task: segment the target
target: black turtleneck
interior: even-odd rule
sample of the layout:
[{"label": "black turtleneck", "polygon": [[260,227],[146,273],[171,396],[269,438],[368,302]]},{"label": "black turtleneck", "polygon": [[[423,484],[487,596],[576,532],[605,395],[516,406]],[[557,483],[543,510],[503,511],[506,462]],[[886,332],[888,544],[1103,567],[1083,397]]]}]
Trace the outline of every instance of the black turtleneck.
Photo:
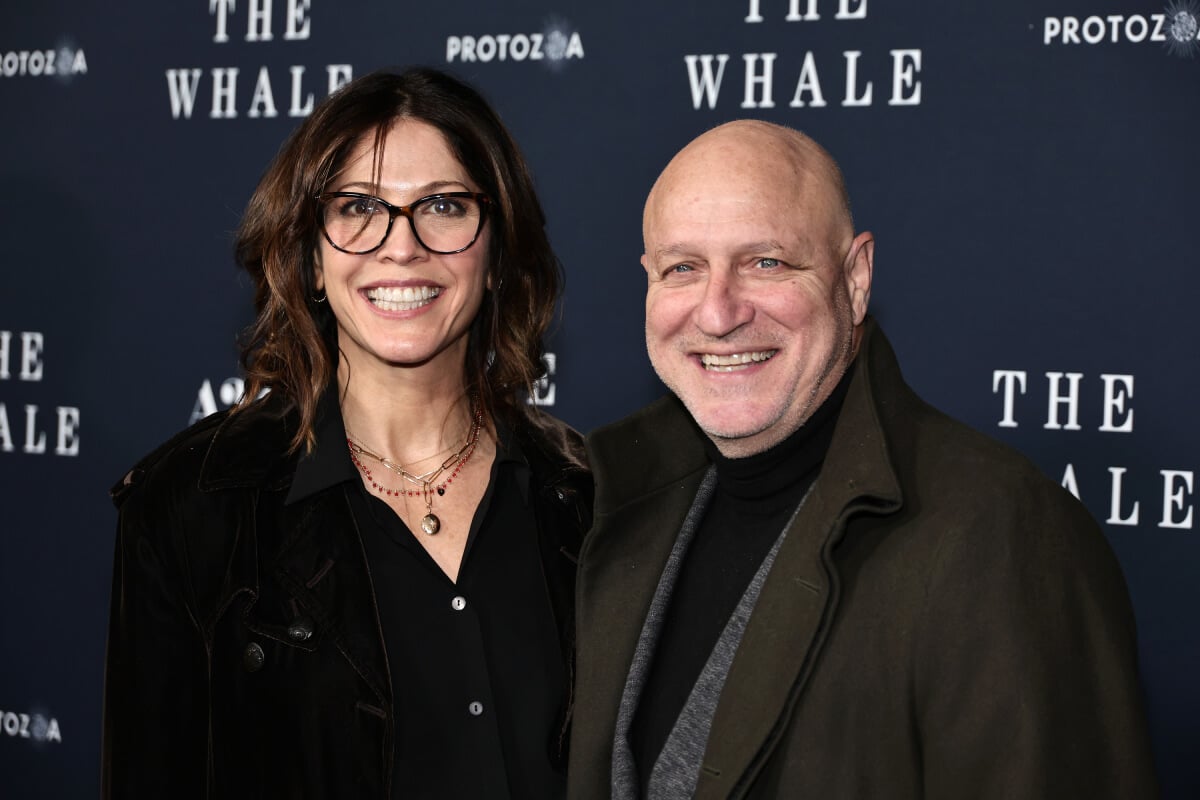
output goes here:
[{"label": "black turtleneck", "polygon": [[849,368],[832,394],[801,428],[769,450],[743,458],[726,458],[706,439],[707,452],[717,471],[717,489],[684,557],[630,732],[630,739],[644,797],[650,772],[716,642],[758,568],[819,473],[851,377]]}]

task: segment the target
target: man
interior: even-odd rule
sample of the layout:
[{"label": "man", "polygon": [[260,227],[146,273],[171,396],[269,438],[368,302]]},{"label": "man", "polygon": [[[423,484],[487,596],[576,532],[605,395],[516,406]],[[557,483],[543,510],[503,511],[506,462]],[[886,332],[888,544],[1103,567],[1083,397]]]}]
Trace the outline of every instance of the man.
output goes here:
[{"label": "man", "polygon": [[839,169],[821,146],[794,130],[742,120],[716,128],[692,142],[670,162],[650,192],[644,216],[647,345],[652,364],[673,395],[588,438],[597,487],[595,523],[581,554],[578,594],[578,682],[569,778],[572,798],[1149,798],[1157,795],[1137,675],[1133,617],[1122,575],[1101,531],[1079,503],[1019,455],[927,407],[904,383],[891,347],[867,312],[875,250],[871,233],[855,234]]}]

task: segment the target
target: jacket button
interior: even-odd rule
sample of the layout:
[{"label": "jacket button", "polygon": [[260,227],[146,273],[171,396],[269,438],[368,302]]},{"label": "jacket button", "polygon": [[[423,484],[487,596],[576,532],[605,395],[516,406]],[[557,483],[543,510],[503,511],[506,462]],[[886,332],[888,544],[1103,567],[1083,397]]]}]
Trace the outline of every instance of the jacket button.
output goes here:
[{"label": "jacket button", "polygon": [[264,664],[265,660],[265,653],[259,644],[252,642],[246,646],[243,652],[243,665],[247,672],[256,672],[260,670]]},{"label": "jacket button", "polygon": [[300,642],[306,641],[311,638],[314,632],[314,623],[309,617],[299,617],[290,624],[287,631],[288,635],[293,641]]},{"label": "jacket button", "polygon": [[478,701],[472,701],[468,706],[468,711],[471,716],[478,716],[482,715],[484,709],[482,703]]}]

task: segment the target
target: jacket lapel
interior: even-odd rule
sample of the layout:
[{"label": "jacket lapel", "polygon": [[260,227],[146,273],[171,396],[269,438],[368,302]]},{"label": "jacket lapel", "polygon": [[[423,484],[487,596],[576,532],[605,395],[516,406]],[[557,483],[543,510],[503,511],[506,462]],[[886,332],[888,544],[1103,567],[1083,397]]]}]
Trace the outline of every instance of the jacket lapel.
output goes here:
[{"label": "jacket lapel", "polygon": [[[634,426],[644,431],[655,431],[655,437],[625,431],[610,437],[605,428],[590,435],[588,442],[592,463],[602,469],[608,464],[612,475],[598,475],[594,523],[582,549],[578,578],[576,720],[571,743],[571,765],[568,772],[573,798],[609,798],[610,786],[598,776],[610,776],[616,718],[631,661],[645,619],[667,559],[709,464],[684,411],[673,401],[657,403],[635,416]],[[679,446],[664,450],[656,445],[664,435]]]},{"label": "jacket lapel", "polygon": [[281,530],[292,535],[284,540],[273,567],[280,583],[288,588],[302,608],[326,634],[375,693],[383,708],[390,708],[392,693],[388,676],[386,655],[364,552],[344,486],[336,486],[304,501],[283,506],[279,513]]},{"label": "jacket lapel", "polygon": [[775,745],[815,663],[837,605],[839,587],[831,553],[842,536],[848,519],[858,512],[887,513],[900,507],[901,493],[875,407],[872,383],[880,365],[872,363],[890,357],[890,349],[885,353],[871,352],[868,335],[855,365],[856,375],[845,400],[825,464],[810,496],[793,520],[749,621],[716,710],[694,797],[730,798],[749,784]]}]

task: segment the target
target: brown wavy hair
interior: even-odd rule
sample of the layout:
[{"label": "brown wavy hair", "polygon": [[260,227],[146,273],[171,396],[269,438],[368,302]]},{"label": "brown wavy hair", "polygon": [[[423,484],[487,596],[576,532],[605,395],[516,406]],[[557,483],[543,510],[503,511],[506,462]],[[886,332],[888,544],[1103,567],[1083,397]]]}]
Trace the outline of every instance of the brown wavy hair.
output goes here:
[{"label": "brown wavy hair", "polygon": [[467,394],[477,396],[487,419],[500,417],[516,424],[527,391],[544,372],[542,337],[551,321],[561,282],[561,269],[545,233],[545,220],[527,164],[499,117],[477,90],[444,72],[419,67],[401,72],[380,71],[358,78],[327,97],[288,138],[262,178],[248,204],[236,237],[236,260],[254,279],[256,319],[243,336],[241,358],[247,389],[238,410],[248,407],[265,389],[284,400],[284,411],[298,413],[300,423],[290,451],[315,444],[314,426],[318,403],[334,374],[337,362],[336,323],[328,305],[314,302],[315,255],[320,235],[316,199],[364,136],[374,137],[376,177],[387,130],[399,119],[417,119],[438,128],[469,175],[492,200],[487,226],[490,286],[470,330],[464,377]]}]

